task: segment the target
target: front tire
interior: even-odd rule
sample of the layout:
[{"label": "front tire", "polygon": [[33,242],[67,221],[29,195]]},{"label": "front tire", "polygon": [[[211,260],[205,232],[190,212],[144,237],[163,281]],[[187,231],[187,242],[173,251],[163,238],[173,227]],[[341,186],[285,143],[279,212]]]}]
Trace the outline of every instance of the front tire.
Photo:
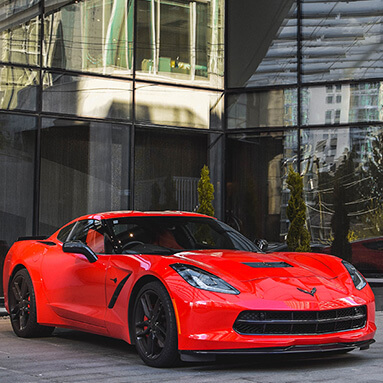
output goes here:
[{"label": "front tire", "polygon": [[8,294],[11,325],[16,335],[26,338],[34,337],[47,336],[53,332],[54,327],[42,326],[37,323],[37,316],[35,295],[31,278],[27,270],[25,269],[20,269],[14,276],[11,281]]},{"label": "front tire", "polygon": [[142,360],[148,365],[154,367],[170,367],[176,365],[179,361],[177,327],[173,306],[167,290],[160,282],[155,281],[147,284],[142,287],[137,296],[134,307],[134,324],[135,342],[137,351]]}]

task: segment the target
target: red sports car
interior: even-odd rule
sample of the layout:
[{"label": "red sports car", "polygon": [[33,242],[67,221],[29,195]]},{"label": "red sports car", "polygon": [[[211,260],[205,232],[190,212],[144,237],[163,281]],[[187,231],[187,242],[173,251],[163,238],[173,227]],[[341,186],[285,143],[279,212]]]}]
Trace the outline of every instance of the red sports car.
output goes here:
[{"label": "red sports car", "polygon": [[262,253],[253,243],[228,226],[213,218],[197,214],[176,212],[151,213],[139,212],[111,212],[84,216],[69,223],[48,238],[21,238],[12,246],[5,260],[4,273],[5,304],[15,333],[23,338],[50,334],[55,327],[72,328],[122,339],[135,345],[141,358],[150,366],[162,367],[176,364],[179,359],[187,361],[212,360],[218,355],[326,351],[349,351],[355,348],[367,349],[373,340],[376,329],[374,296],[364,278],[352,265],[333,256],[309,253]]}]

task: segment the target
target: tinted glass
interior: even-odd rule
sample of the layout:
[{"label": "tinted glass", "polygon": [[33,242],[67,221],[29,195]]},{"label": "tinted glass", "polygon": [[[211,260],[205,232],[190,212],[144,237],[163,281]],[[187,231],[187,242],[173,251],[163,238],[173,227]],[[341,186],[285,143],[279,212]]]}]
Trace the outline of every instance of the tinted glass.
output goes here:
[{"label": "tinted glass", "polygon": [[227,54],[228,70],[228,87],[234,87],[261,86],[287,84],[297,84],[297,34],[296,3],[292,0],[245,0],[239,1],[231,0],[227,2],[228,7],[226,14],[228,21],[228,50]]},{"label": "tinted glass", "polygon": [[45,24],[44,65],[48,67],[67,69],[86,72],[87,71],[110,75],[126,76],[132,74],[133,60],[133,15],[134,11],[133,6],[134,2],[130,0],[122,1],[113,0],[99,1],[86,0],[81,2],[76,1],[55,11],[51,12],[44,18]]},{"label": "tinted glass", "polygon": [[[29,65],[39,65],[40,55],[40,46],[39,35],[40,25],[38,17],[30,17],[38,13],[38,6],[34,6],[34,12],[31,13],[31,10],[23,10],[20,6],[23,2],[25,6],[27,2],[14,1],[10,2],[3,2],[0,6],[0,35],[0,43],[1,61],[5,62]],[[28,1],[29,5],[33,7],[33,3],[38,3],[38,1]],[[28,21],[25,21],[25,15],[28,11]],[[3,16],[10,17],[2,19]],[[7,11],[4,10],[7,6]]]},{"label": "tinted glass", "polygon": [[57,234],[57,239],[62,242],[64,242],[67,240],[68,236],[76,223],[72,223],[72,224],[66,226],[62,229],[60,231],[58,235]]},{"label": "tinted glass", "polygon": [[39,82],[39,76],[38,71],[23,68],[8,66],[0,66],[0,92],[1,96],[0,101],[0,108],[10,110],[23,110],[32,111],[36,110],[36,105],[37,89]]},{"label": "tinted glass", "polygon": [[130,131],[129,126],[106,123],[101,123],[56,119],[45,119],[41,133],[41,162],[40,225],[42,233],[50,233],[67,222],[84,214],[102,211],[129,209],[129,181]]},{"label": "tinted glass", "polygon": [[187,88],[175,87],[137,82],[135,94],[135,114],[137,121],[147,124],[207,129],[211,128],[214,129],[221,128],[220,103],[222,97],[222,93],[218,92]]},{"label": "tinted glass", "polygon": [[135,186],[134,205],[137,210],[180,210],[193,211],[198,203],[197,187],[203,165],[207,163],[207,137],[203,135],[181,134],[174,131],[170,133],[143,129],[137,131],[135,137]]},{"label": "tinted glass", "polygon": [[85,117],[117,119],[131,120],[132,96],[132,83],[129,81],[116,80],[86,76],[75,76],[63,75],[55,73],[45,72],[43,88],[43,111],[68,114]]},{"label": "tinted glass", "polygon": [[137,75],[141,78],[156,77],[160,79],[165,77],[172,81],[184,83],[192,82],[196,85],[223,87],[224,41],[224,0],[204,1],[191,1],[179,0],[163,1],[139,0],[137,14]]},{"label": "tinted glass", "polygon": [[341,209],[345,210],[347,214],[343,219],[343,228],[348,226],[348,237],[349,241],[382,235],[382,201],[383,179],[382,170],[383,146],[383,128],[370,126],[354,128],[303,130],[301,139],[303,159],[301,169],[305,169],[304,178],[306,204],[308,205],[308,213],[312,240],[330,245],[333,239],[335,227],[333,221],[342,216]]},{"label": "tinted glass", "polygon": [[0,194],[0,256],[18,237],[32,234],[32,220],[34,188],[35,151],[36,133],[36,121],[34,117],[19,116],[10,114],[0,114],[0,177],[1,181]]},{"label": "tinted glass", "polygon": [[303,66],[303,82],[330,81],[374,78],[383,77],[383,65],[382,56],[383,42],[381,38],[381,27],[383,19],[382,11],[383,5],[382,0],[325,1],[303,0],[302,4],[303,24],[303,44],[302,48]]},{"label": "tinted glass", "polygon": [[290,126],[297,125],[297,89],[286,89],[282,90],[274,90],[265,92],[249,93],[245,93],[227,96],[227,106],[226,110],[228,129],[241,129],[263,127],[271,127]]},{"label": "tinted glass", "polygon": [[302,91],[302,121],[304,125],[328,125],[366,122],[383,121],[383,115],[381,112],[381,96],[382,82],[373,82],[371,83],[347,84],[329,84],[325,86],[305,88]]},{"label": "tinted glass", "polygon": [[230,227],[220,223],[213,219],[184,217],[134,217],[114,219],[109,221],[118,242],[121,243],[121,250],[126,253],[133,252],[137,252],[159,254],[167,254],[185,250],[218,249],[231,249],[253,251],[258,251],[257,247],[251,242]]},{"label": "tinted glass", "polygon": [[383,258],[373,250],[363,244],[374,243],[365,239],[373,237],[378,239],[383,236],[383,213],[382,209],[383,203],[382,197],[383,183],[382,165],[383,151],[383,131],[382,127],[369,126],[331,129],[302,130],[302,146],[303,162],[300,167],[304,170],[304,192],[307,209],[307,222],[311,233],[312,241],[326,246],[326,251],[351,261],[360,271],[383,272]]},{"label": "tinted glass", "polygon": [[275,132],[271,134],[246,134],[230,135],[227,146],[228,151],[226,187],[226,223],[240,231],[247,237],[251,239],[265,239],[270,242],[281,242],[287,233],[288,225],[286,211],[288,191],[285,182],[288,166],[296,164],[298,141],[297,131],[291,131],[285,133]]},{"label": "tinted glass", "polygon": [[70,241],[80,241],[86,243],[87,239],[87,236],[90,229],[97,229],[101,227],[101,223],[99,221],[93,220],[84,220],[80,221],[77,221],[68,239]]}]

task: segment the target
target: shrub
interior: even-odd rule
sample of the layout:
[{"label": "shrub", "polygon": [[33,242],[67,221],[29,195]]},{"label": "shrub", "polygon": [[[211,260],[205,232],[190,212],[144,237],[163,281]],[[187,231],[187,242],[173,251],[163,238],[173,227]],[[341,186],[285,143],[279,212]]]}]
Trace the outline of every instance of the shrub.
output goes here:
[{"label": "shrub", "polygon": [[310,244],[311,239],[310,234],[305,225],[306,219],[306,206],[303,197],[303,180],[299,173],[295,172],[292,167],[290,167],[287,179],[287,184],[290,191],[290,196],[287,209],[287,215],[290,221],[290,224],[287,236],[287,245],[290,251],[305,252],[311,251]]}]

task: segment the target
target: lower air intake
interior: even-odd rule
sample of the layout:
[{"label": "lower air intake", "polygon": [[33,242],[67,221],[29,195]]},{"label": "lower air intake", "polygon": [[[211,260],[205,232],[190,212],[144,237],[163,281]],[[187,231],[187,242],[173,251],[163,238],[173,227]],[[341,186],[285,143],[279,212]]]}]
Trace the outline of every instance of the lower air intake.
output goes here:
[{"label": "lower air intake", "polygon": [[245,311],[241,312],[235,322],[233,327],[236,332],[245,335],[298,335],[321,334],[341,332],[363,328],[366,324],[367,318],[367,310],[366,306],[357,306],[353,307],[332,310],[316,311]]}]

